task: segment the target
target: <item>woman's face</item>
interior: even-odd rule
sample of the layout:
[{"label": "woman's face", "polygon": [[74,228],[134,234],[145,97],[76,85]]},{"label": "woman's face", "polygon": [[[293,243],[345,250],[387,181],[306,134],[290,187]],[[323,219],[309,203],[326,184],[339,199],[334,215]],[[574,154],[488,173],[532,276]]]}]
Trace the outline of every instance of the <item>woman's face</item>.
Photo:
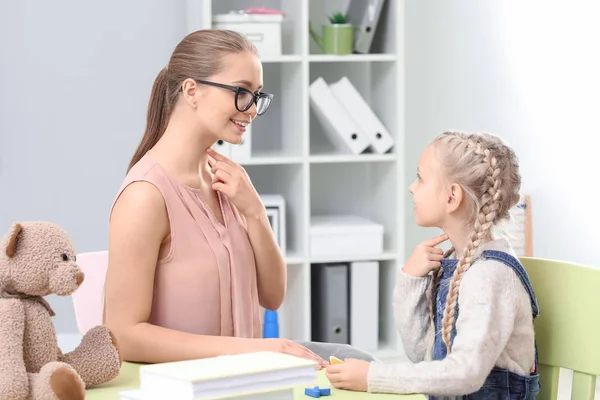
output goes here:
[{"label": "woman's face", "polygon": [[243,52],[229,55],[224,58],[224,69],[219,73],[205,80],[213,83],[234,87],[234,90],[209,84],[199,84],[201,94],[196,111],[202,125],[216,140],[220,139],[233,144],[241,143],[242,137],[248,126],[257,115],[256,105],[252,95],[246,91],[240,91],[237,97],[237,102],[239,109],[243,110],[247,104],[251,104],[250,108],[244,111],[239,111],[236,107],[236,96],[235,87],[245,88],[256,95],[263,87],[263,75],[262,64],[256,55],[250,52]]}]

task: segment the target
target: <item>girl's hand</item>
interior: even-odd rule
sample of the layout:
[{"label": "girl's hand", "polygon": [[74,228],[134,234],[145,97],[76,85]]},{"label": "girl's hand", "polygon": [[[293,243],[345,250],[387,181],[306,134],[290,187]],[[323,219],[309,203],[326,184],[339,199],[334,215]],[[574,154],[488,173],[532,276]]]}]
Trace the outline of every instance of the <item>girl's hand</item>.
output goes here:
[{"label": "girl's hand", "polygon": [[244,168],[211,148],[207,149],[209,165],[213,174],[213,183],[212,188],[226,195],[239,211],[247,218],[255,218],[262,214],[264,209],[263,204],[258,194],[252,184],[249,177]]},{"label": "girl's hand", "polygon": [[350,390],[367,392],[367,380],[370,363],[366,361],[354,359],[345,359],[343,364],[337,364],[326,367],[326,376],[331,383],[336,388]]},{"label": "girl's hand", "polygon": [[433,270],[438,270],[441,266],[441,262],[444,252],[441,248],[434,247],[449,239],[446,233],[420,243],[415,249],[403,268],[403,271],[407,274],[418,277],[423,277]]}]

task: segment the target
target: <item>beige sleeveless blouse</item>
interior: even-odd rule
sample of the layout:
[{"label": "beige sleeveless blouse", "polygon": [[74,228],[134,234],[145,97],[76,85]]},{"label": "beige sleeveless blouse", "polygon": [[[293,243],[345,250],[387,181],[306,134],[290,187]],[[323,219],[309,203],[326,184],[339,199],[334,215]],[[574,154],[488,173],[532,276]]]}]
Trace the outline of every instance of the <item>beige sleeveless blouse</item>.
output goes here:
[{"label": "beige sleeveless blouse", "polygon": [[167,255],[157,261],[151,314],[149,323],[172,329],[196,334],[256,338],[262,335],[260,322],[255,261],[253,252],[244,223],[234,205],[230,203],[225,195],[219,195],[224,224],[219,221],[202,198],[199,190],[186,186],[179,182],[147,154],[130,170],[121,187],[117,198],[128,185],[139,180],[153,184],[161,193],[165,202],[170,224],[171,248]]}]

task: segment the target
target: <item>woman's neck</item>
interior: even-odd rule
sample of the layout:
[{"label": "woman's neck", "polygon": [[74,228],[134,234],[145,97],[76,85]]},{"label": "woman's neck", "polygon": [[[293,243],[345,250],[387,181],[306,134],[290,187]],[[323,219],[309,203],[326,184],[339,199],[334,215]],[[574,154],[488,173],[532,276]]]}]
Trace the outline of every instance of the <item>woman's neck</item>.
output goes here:
[{"label": "woman's neck", "polygon": [[186,118],[182,116],[173,115],[166,129],[164,134],[152,150],[153,156],[160,159],[159,161],[169,167],[170,171],[183,177],[197,176],[201,167],[207,165],[207,157],[206,149],[212,146],[214,142],[210,135],[199,132],[201,128],[194,124],[191,118]]}]

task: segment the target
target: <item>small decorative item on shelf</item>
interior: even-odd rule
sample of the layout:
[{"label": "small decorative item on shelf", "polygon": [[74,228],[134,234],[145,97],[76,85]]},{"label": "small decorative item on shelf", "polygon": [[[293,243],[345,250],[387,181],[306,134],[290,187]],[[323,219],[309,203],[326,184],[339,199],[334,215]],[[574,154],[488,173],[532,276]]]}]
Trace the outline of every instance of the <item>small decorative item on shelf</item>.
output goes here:
[{"label": "small decorative item on shelf", "polygon": [[278,244],[284,257],[286,254],[286,219],[285,200],[282,195],[261,194],[260,196],[266,210],[267,216],[277,243]]},{"label": "small decorative item on shelf", "polygon": [[340,11],[329,16],[330,24],[322,26],[322,37],[316,33],[309,21],[309,31],[311,36],[322,50],[326,54],[335,54],[339,55],[348,54],[352,54],[354,50],[354,28],[350,23],[347,16]]}]

